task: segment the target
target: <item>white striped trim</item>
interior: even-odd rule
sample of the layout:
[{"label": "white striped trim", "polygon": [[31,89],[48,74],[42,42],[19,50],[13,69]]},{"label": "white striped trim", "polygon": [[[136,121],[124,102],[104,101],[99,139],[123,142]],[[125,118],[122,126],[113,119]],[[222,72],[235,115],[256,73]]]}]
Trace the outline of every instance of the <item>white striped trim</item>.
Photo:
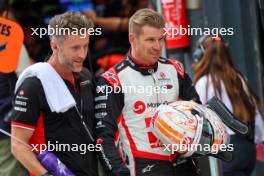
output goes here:
[{"label": "white striped trim", "polygon": [[10,125],[13,127],[17,127],[29,130],[34,131],[36,129],[27,127],[16,125]]}]

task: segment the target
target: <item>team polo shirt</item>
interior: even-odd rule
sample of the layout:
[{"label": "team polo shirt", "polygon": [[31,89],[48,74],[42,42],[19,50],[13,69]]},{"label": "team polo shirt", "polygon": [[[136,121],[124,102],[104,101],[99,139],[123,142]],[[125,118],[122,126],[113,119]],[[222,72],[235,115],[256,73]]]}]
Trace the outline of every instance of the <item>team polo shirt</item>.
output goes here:
[{"label": "team polo shirt", "polygon": [[[13,106],[12,126],[19,127],[34,131],[29,143],[30,144],[35,146],[38,144],[53,144],[58,147],[53,151],[60,160],[74,173],[78,176],[91,175],[97,175],[96,172],[97,165],[96,160],[96,153],[92,148],[94,144],[82,125],[80,118],[76,109],[72,108],[63,113],[51,112],[48,104],[45,95],[42,85],[39,79],[35,77],[30,77],[25,80],[17,90],[13,103],[14,107]],[[90,132],[93,133],[94,119],[94,108],[93,97],[94,85],[91,74],[87,71],[82,71],[76,79],[74,83],[64,80],[66,85],[76,102],[78,109],[82,114]],[[62,143],[68,145],[66,150],[62,147]],[[89,146],[89,150],[84,151],[85,146]]]}]

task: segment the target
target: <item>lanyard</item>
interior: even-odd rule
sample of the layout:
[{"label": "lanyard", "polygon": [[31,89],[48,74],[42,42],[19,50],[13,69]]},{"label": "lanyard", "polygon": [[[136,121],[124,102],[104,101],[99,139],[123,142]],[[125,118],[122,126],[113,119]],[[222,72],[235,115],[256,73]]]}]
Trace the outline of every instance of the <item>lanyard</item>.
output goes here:
[{"label": "lanyard", "polygon": [[[84,120],[83,116],[75,104],[75,108],[77,112],[79,117],[80,117],[81,122],[85,129],[87,133],[92,141],[93,143],[95,141],[94,138],[93,138],[91,133]],[[83,102],[81,98],[81,112],[82,110]]]}]

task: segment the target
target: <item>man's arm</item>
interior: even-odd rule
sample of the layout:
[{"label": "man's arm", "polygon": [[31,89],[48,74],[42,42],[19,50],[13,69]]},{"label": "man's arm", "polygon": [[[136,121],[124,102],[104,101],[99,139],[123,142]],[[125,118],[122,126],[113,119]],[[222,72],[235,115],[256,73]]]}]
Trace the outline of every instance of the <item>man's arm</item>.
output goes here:
[{"label": "man's arm", "polygon": [[120,155],[117,147],[114,141],[118,130],[118,126],[119,118],[122,112],[123,104],[123,93],[106,92],[106,90],[110,90],[111,85],[103,78],[99,78],[97,85],[97,92],[95,100],[95,115],[97,123],[96,128],[97,140],[97,144],[101,144],[102,148],[99,154],[100,158],[105,169],[113,175],[122,176],[120,175],[130,176],[129,171],[125,164]]},{"label": "man's arm", "polygon": [[42,175],[47,172],[47,171],[39,162],[34,154],[31,150],[30,146],[25,145],[29,142],[30,139],[33,134],[38,122],[40,114],[40,101],[39,97],[43,90],[40,82],[37,78],[31,77],[33,78],[27,78],[18,89],[15,95],[13,103],[12,116],[11,114],[12,120],[11,126],[12,126],[11,132],[13,136],[23,141],[25,144],[23,144],[15,139],[11,137],[11,148],[12,152],[17,159],[31,172],[37,175]]},{"label": "man's arm", "polygon": [[201,104],[201,102],[198,94],[195,88],[192,84],[192,80],[191,79],[187,73],[185,73],[184,65],[180,62],[177,60],[172,59],[168,59],[168,60],[175,68],[177,72],[178,81],[179,83],[179,99],[186,100],[186,101],[190,101],[191,100],[196,102],[197,103]]},{"label": "man's arm", "polygon": [[184,100],[190,101],[191,100],[195,101],[197,103],[201,104],[201,102],[198,94],[195,88],[192,84],[192,80],[191,79],[187,73],[184,73],[184,76],[182,76],[178,75],[180,89],[180,93],[179,96]]},{"label": "man's arm", "polygon": [[[41,175],[43,175],[48,172],[47,171],[40,163],[37,159],[33,152],[31,147],[24,144],[20,142],[13,138],[11,138],[11,150],[13,155],[29,170],[33,173],[38,176]],[[33,130],[25,129],[18,127],[16,127],[12,126],[11,132],[12,130],[12,135],[19,139],[25,143],[27,144],[32,135],[34,131]]]}]

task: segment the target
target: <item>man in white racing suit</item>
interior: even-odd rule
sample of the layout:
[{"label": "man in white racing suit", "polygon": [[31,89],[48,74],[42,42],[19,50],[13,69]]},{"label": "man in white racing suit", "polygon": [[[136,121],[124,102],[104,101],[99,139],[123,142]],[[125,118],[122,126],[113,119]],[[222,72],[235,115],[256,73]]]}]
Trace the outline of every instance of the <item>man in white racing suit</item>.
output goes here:
[{"label": "man in white racing suit", "polygon": [[97,120],[96,133],[98,138],[96,143],[102,145],[100,156],[106,171],[112,175],[123,175],[127,176],[131,175],[144,176],[174,176],[178,175],[185,176],[193,176],[198,175],[197,169],[192,159],[187,159],[181,163],[176,162],[178,155],[167,150],[161,142],[154,135],[150,129],[150,125],[151,117],[157,107],[161,104],[167,104],[174,101],[180,100],[191,100],[200,103],[199,97],[192,85],[190,77],[184,72],[184,68],[182,64],[176,60],[160,58],[165,38],[164,31],[165,23],[163,17],[155,11],[148,9],[140,9],[131,18],[129,24],[129,39],[131,48],[124,60],[106,72],[102,74],[97,83],[97,95],[95,99],[95,116]]}]

